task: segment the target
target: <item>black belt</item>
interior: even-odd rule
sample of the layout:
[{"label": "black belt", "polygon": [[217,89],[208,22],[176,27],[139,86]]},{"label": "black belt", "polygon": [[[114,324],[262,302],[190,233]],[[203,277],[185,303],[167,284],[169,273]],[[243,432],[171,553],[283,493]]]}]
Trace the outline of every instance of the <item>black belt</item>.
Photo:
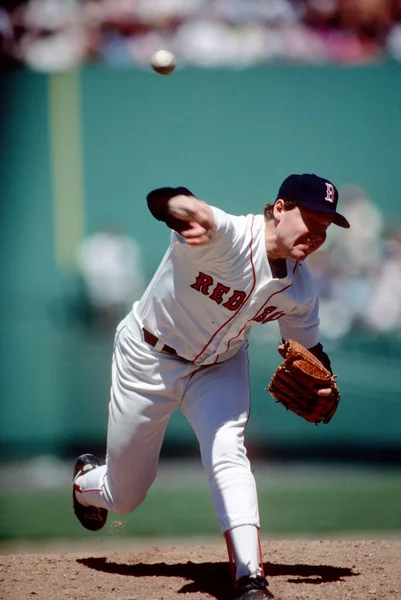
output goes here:
[{"label": "black belt", "polygon": [[[144,341],[153,347],[155,347],[159,340],[157,337],[150,332],[144,328],[143,329]],[[175,349],[165,344],[161,349],[161,351],[166,352],[173,355],[177,355],[177,353]]]}]

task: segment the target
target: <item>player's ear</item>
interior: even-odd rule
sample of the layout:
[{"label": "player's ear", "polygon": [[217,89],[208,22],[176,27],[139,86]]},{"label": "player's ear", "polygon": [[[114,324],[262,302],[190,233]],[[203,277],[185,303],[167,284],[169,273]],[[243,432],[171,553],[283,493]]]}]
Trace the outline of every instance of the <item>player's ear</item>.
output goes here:
[{"label": "player's ear", "polygon": [[273,208],[273,216],[275,220],[280,221],[285,210],[285,205],[283,200],[279,198],[275,202]]}]

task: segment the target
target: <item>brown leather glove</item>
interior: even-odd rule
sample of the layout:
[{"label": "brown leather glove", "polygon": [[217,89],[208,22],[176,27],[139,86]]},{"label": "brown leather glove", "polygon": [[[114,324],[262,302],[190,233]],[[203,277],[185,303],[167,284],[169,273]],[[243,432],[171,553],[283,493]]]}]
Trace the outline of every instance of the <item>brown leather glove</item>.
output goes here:
[{"label": "brown leather glove", "polygon": [[[309,422],[317,424],[321,422],[327,424],[332,418],[339,404],[340,395],[336,382],[336,376],[331,374],[329,370],[310,352],[300,344],[291,339],[280,345],[278,349],[284,360],[278,367],[271,380],[268,388],[266,388],[275,399],[289,410],[300,416]],[[320,390],[327,389],[331,388],[331,394],[327,396],[317,394]]]}]

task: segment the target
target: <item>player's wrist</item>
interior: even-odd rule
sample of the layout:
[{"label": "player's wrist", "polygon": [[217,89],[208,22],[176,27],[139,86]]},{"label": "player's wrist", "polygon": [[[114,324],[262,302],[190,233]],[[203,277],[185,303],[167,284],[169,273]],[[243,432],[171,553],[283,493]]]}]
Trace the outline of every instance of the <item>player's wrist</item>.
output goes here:
[{"label": "player's wrist", "polygon": [[147,196],[147,203],[150,211],[155,219],[166,222],[170,216],[174,216],[170,211],[170,205],[171,199],[180,196],[193,197],[190,191],[186,188],[181,187],[177,188],[169,187],[163,187],[151,191]]}]

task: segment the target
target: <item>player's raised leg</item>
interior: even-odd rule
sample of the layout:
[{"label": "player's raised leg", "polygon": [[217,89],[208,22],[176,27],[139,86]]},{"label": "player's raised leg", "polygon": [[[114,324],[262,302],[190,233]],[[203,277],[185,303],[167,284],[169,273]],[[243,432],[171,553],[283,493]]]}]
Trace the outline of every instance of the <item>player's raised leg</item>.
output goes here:
[{"label": "player's raised leg", "polygon": [[112,367],[112,383],[110,396],[107,441],[107,456],[105,465],[83,468],[74,481],[74,508],[77,515],[77,503],[85,507],[95,507],[125,515],[140,505],[157,474],[159,456],[165,430],[170,415],[180,403],[172,394],[172,388],[176,389],[176,381],[180,374],[176,370],[182,368],[181,363],[173,358],[163,362],[163,376],[160,372],[160,363],[141,337],[136,337],[123,326],[117,333]]}]

